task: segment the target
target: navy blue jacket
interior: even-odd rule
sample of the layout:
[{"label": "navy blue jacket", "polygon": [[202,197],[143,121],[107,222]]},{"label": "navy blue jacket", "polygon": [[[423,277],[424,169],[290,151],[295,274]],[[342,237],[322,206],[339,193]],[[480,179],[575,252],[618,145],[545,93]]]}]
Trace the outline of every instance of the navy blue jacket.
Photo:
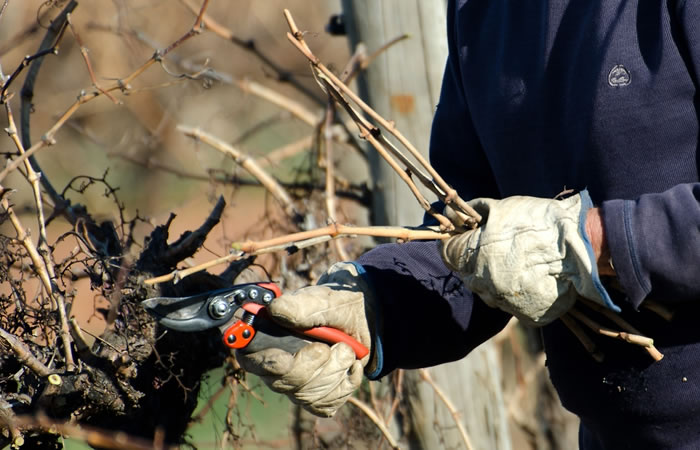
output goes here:
[{"label": "navy blue jacket", "polygon": [[[693,0],[449,0],[448,21],[449,59],[432,131],[431,162],[463,198],[527,195],[551,198],[565,189],[588,189],[595,203],[601,207],[619,289],[609,288],[615,302],[623,308],[622,316],[654,341],[666,358],[656,363],[640,348],[600,336],[593,337],[605,356],[604,363],[595,362],[560,320],[542,328],[550,375],[564,406],[581,417],[580,444],[584,449],[700,448],[700,211],[699,146],[700,2]],[[359,258],[375,287],[383,309],[382,366],[375,376],[381,376],[397,368],[422,367],[459,359],[503,328],[511,316],[484,305],[442,264],[435,241],[381,245]],[[671,323],[639,306],[646,298],[664,303],[677,311]],[[416,326],[429,318],[429,332]]]}]

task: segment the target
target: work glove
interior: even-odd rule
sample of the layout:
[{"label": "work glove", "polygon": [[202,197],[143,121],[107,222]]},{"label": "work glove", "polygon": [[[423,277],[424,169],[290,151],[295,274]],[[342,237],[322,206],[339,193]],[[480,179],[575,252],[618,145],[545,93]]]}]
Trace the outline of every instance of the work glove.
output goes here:
[{"label": "work glove", "polygon": [[448,267],[459,274],[466,286],[490,306],[499,308],[514,315],[527,324],[541,326],[554,320],[570,309],[579,296],[593,301],[619,312],[619,308],[613,303],[599,278],[594,253],[585,230],[586,213],[593,206],[587,190],[563,200],[556,200],[519,196],[510,197],[502,200],[476,199],[468,203],[483,217],[484,223],[478,228],[450,238],[443,242],[441,252],[444,261]]},{"label": "work glove", "polygon": [[370,354],[358,361],[354,352],[345,342],[329,345],[319,342],[309,343],[294,354],[278,348],[270,348],[250,354],[238,352],[236,357],[243,369],[259,376],[274,391],[285,394],[293,401],[317,416],[331,417],[360,385],[365,367],[370,374],[376,364],[376,356],[372,362],[372,338],[375,328],[375,320],[370,288],[361,273],[361,266],[351,263],[336,263],[319,279],[317,285],[305,287],[292,293],[285,294],[274,300],[267,309],[273,320],[288,328],[305,329],[321,326],[336,328],[353,337],[370,350]]}]

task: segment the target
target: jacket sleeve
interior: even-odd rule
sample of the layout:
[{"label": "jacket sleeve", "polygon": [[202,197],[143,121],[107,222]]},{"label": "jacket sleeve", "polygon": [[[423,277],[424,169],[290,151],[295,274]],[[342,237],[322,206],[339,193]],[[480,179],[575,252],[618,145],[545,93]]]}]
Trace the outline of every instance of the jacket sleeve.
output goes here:
[{"label": "jacket sleeve", "polygon": [[690,183],[676,186],[662,193],[644,195],[635,200],[613,200],[602,203],[602,211],[607,239],[618,280],[629,302],[636,308],[650,295],[656,300],[672,303],[677,303],[700,300],[700,277],[698,271],[700,267],[700,183]]},{"label": "jacket sleeve", "polygon": [[[651,193],[632,200],[612,200],[602,204],[604,223],[613,263],[620,284],[631,305],[637,309],[647,296],[670,304],[700,300],[700,182],[678,185],[662,193]],[[700,107],[697,98],[700,87],[700,1],[678,0],[672,19],[673,36],[696,87],[696,109]]]},{"label": "jacket sleeve", "polygon": [[414,368],[431,366],[459,359],[504,328],[511,316],[497,309],[490,308],[468,291],[459,278],[446,268],[438,252],[438,245],[434,240],[401,244],[387,244],[381,245],[361,256],[357,262],[362,265],[372,286],[380,315],[379,345],[375,345],[376,372],[367,375],[371,379],[377,379],[397,368]]},{"label": "jacket sleeve", "polygon": [[[447,269],[441,259],[436,241],[380,245],[359,258],[357,262],[363,266],[373,288],[382,319],[381,342],[375,346],[378,368],[369,378],[376,379],[398,368],[426,367],[459,359],[501,330],[512,317],[499,310],[489,308],[464,287],[460,279]],[[498,193],[489,167],[472,124],[467,105],[460,87],[458,63],[450,57],[445,71],[439,104],[433,122],[431,135],[430,158],[435,169],[466,199],[484,196],[497,197]],[[449,2],[448,24],[452,24],[454,2]],[[448,39],[451,55],[456,55],[451,34],[448,29]]]}]

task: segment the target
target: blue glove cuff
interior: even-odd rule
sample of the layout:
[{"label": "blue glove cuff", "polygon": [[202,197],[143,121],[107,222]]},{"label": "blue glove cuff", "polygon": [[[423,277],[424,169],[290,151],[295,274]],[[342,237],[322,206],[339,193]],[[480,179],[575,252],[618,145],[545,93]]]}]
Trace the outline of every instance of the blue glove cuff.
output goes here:
[{"label": "blue glove cuff", "polygon": [[621,312],[621,309],[613,302],[599,277],[595,255],[592,245],[586,231],[586,220],[588,211],[593,207],[593,204],[590,196],[587,190],[583,190],[579,194],[581,198],[581,207],[579,219],[579,232],[585,245],[592,266],[591,275],[594,286],[599,293],[606,307],[616,312]]},{"label": "blue glove cuff", "polygon": [[[372,351],[371,359],[373,359],[375,363],[375,369],[370,373],[365,374],[366,377],[371,380],[377,380],[382,371],[384,359],[383,356],[383,348],[380,330],[380,325],[382,322],[382,310],[380,302],[374,301],[372,306],[375,316],[374,321],[375,325],[375,329],[373,334]],[[349,263],[356,267],[358,273],[364,280],[371,289],[372,287],[372,283],[370,278],[363,266],[356,262],[350,261]]]}]

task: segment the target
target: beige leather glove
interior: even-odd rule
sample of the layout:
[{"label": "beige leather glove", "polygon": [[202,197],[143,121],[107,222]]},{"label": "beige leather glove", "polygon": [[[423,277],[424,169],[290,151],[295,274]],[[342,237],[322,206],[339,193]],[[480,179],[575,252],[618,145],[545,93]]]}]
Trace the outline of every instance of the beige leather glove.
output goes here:
[{"label": "beige leather glove", "polygon": [[499,308],[514,315],[527,324],[540,326],[553,321],[572,307],[578,296],[595,301],[616,311],[620,310],[611,300],[599,278],[592,249],[585,233],[585,216],[592,203],[586,190],[579,194],[562,200],[517,196],[501,200],[481,199],[472,200],[469,204],[484,217],[485,224],[476,229],[451,238],[442,244],[442,258],[449,267],[458,273],[468,287],[490,306]]},{"label": "beige leather glove", "polygon": [[267,310],[272,318],[284,326],[299,329],[327,326],[339,329],[353,337],[370,350],[370,354],[357,361],[354,351],[347,345],[341,342],[331,346],[318,342],[310,343],[302,348],[294,355],[275,347],[249,354],[238,352],[236,357],[244,370],[259,375],[272,390],[288,395],[291,400],[316,415],[331,417],[359,386],[363,377],[363,368],[370,363],[372,340],[371,330],[375,329],[370,290],[362,276],[358,272],[358,266],[351,263],[336,263],[319,280],[317,285],[303,288],[293,293],[285,294],[274,300]]}]

